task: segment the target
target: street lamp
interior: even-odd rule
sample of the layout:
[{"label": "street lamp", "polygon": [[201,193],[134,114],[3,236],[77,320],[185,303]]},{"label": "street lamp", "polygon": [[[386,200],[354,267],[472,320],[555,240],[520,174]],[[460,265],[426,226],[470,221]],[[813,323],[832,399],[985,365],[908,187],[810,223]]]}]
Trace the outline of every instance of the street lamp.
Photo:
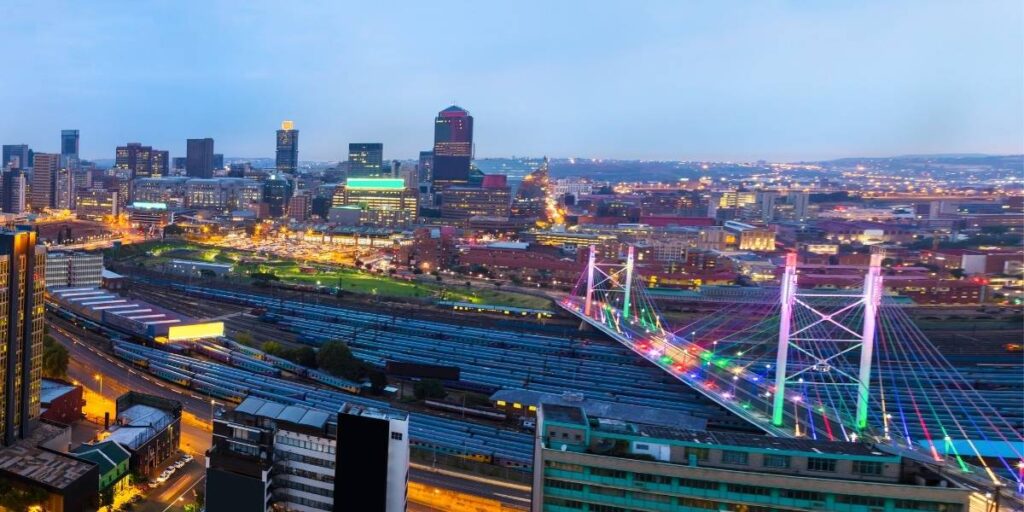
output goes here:
[{"label": "street lamp", "polygon": [[99,385],[100,392],[101,398],[103,395],[103,380],[102,375],[98,373],[94,375],[94,380],[98,381]]}]

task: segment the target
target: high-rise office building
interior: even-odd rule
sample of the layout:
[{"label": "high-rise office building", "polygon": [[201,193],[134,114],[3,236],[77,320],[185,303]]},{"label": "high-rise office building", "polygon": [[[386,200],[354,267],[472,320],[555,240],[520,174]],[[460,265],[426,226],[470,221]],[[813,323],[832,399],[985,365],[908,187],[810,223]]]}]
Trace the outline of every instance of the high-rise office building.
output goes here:
[{"label": "high-rise office building", "polygon": [[225,165],[224,155],[215,153],[213,156],[213,169],[215,170],[224,169]]},{"label": "high-rise office building", "polygon": [[31,167],[31,151],[28,145],[21,144],[15,145],[2,145],[2,165],[6,168],[10,167],[23,170]]},{"label": "high-rise office building", "polygon": [[296,172],[298,165],[298,143],[299,131],[295,129],[292,121],[283,121],[280,128],[276,133],[276,168],[279,173],[292,174]]},{"label": "high-rise office building", "polygon": [[404,228],[415,222],[418,214],[418,195],[415,189],[407,187],[404,180],[395,178],[349,178],[343,187],[339,187],[335,193],[332,206],[334,210],[343,209],[358,212],[358,222],[363,225],[384,228]]},{"label": "high-rise office building", "polygon": [[433,156],[432,177],[435,191],[451,185],[459,186],[468,184],[470,168],[473,150],[473,118],[468,111],[454,105],[441,111],[435,119],[435,132]]},{"label": "high-rise office building", "polygon": [[419,158],[417,166],[418,178],[419,182],[430,182],[432,179],[433,157],[433,151],[421,151],[419,154]]},{"label": "high-rise office building", "polygon": [[213,178],[214,160],[214,141],[211,137],[201,139],[187,139],[186,164],[186,173],[188,177],[207,178]]},{"label": "high-rise office building", "polygon": [[355,178],[378,178],[390,176],[390,170],[383,167],[383,143],[349,143],[349,149],[348,160],[349,166],[348,177]]},{"label": "high-rise office building", "polygon": [[78,166],[79,156],[79,130],[73,129],[61,130],[61,166],[73,169]]},{"label": "high-rise office building", "polygon": [[3,384],[2,401],[0,408],[0,430],[3,434],[2,444],[9,446],[19,439],[25,438],[34,420],[38,419],[40,412],[43,330],[44,326],[43,299],[45,284],[46,248],[36,243],[36,233],[28,230],[2,230],[0,234],[0,268],[4,285],[0,290],[0,311],[4,312],[0,322],[0,343],[4,344],[0,356],[0,380]]},{"label": "high-rise office building", "polygon": [[263,202],[267,204],[268,213],[271,218],[278,218],[283,216],[287,211],[289,200],[292,194],[292,184],[287,175],[275,175],[269,177],[263,184]]},{"label": "high-rise office building", "polygon": [[186,171],[187,161],[187,157],[176,157],[171,160],[172,164],[172,174],[184,175]]},{"label": "high-rise office building", "polygon": [[13,214],[20,214],[26,212],[26,201],[27,183],[25,172],[19,169],[9,169],[2,172],[2,194],[0,194],[0,207],[4,213]]},{"label": "high-rise office building", "polygon": [[153,150],[151,153],[151,163],[150,167],[151,171],[151,176],[156,177],[168,176],[170,171],[169,164],[169,152],[165,150]]},{"label": "high-rise office building", "polygon": [[31,186],[30,204],[33,209],[56,208],[58,172],[60,161],[60,154],[36,153],[34,157],[34,163]]},{"label": "high-rise office building", "polygon": [[144,146],[140,143],[132,142],[124,146],[117,146],[115,156],[115,168],[117,169],[130,171],[133,178],[138,177],[149,177],[153,176],[153,149],[149,146]]},{"label": "high-rise office building", "polygon": [[74,178],[74,171],[64,167],[57,169],[56,180],[54,187],[54,207],[58,209],[70,210],[75,208],[75,204],[76,190]]}]

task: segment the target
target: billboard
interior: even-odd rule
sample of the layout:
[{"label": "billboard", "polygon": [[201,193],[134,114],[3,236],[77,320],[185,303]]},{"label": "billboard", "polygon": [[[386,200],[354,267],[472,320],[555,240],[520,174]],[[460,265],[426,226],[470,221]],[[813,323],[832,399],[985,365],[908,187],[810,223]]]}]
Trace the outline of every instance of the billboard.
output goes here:
[{"label": "billboard", "polygon": [[208,323],[193,324],[170,326],[167,337],[168,341],[178,341],[220,337],[224,335],[224,322],[210,322]]}]

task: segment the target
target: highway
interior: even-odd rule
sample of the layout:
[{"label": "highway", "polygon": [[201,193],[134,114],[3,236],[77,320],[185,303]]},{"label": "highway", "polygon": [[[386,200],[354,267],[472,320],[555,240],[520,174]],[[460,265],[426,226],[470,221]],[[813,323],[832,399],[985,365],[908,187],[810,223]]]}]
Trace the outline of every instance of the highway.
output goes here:
[{"label": "highway", "polygon": [[[181,448],[197,459],[183,471],[179,471],[168,483],[154,491],[140,509],[149,512],[177,511],[193,500],[194,491],[202,489],[204,454],[211,442],[209,423],[214,408],[209,399],[160,380],[144,372],[130,367],[126,362],[98,350],[89,340],[95,341],[98,335],[84,331],[53,315],[47,315],[51,335],[70,350],[68,377],[83,384],[93,402],[100,392],[100,382],[94,376],[102,374],[102,406],[87,405],[86,410],[90,417],[101,416],[105,407],[114,417],[114,399],[129,389],[180,401],[183,405]],[[530,488],[501,481],[420,466],[410,468],[410,480],[427,485],[475,495],[499,501],[509,506],[527,508],[530,496]],[[216,401],[216,409],[227,407],[220,401]]]}]

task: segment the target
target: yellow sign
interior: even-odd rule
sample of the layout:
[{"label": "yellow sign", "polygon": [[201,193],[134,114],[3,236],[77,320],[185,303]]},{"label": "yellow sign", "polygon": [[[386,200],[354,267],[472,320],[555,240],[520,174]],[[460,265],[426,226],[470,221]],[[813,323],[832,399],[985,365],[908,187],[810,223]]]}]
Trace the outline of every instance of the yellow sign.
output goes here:
[{"label": "yellow sign", "polygon": [[167,337],[169,341],[177,341],[219,337],[224,335],[224,322],[210,322],[207,323],[172,326],[169,329]]}]

